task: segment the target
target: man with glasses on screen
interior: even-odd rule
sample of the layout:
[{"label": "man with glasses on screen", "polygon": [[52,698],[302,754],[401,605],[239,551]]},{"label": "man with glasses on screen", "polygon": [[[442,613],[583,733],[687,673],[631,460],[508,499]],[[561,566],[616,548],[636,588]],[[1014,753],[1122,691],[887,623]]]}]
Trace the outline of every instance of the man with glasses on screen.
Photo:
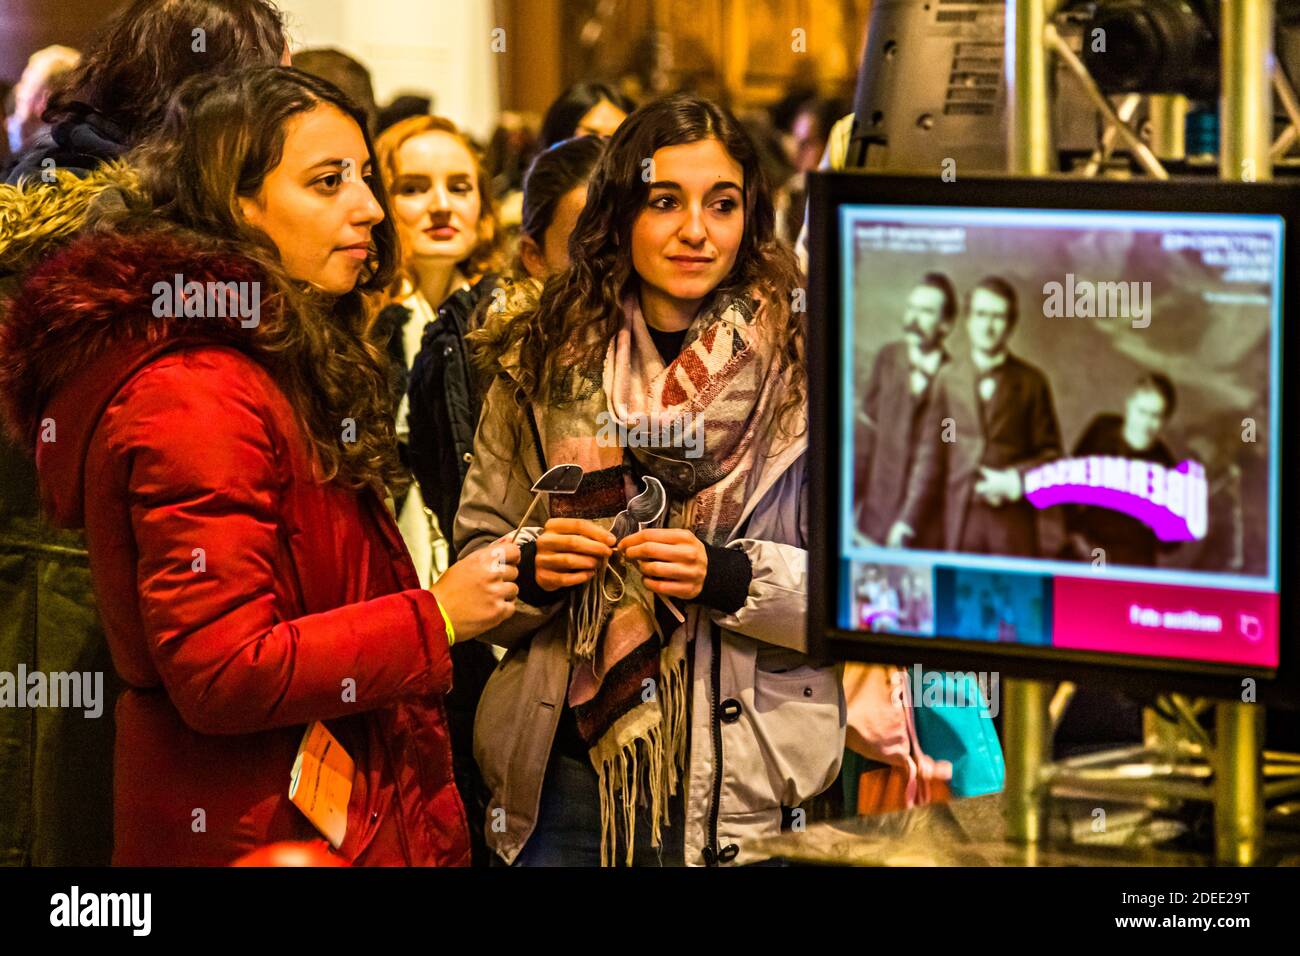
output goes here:
[{"label": "man with glasses on screen", "polygon": [[1007,347],[1018,318],[1016,290],[1004,278],[992,276],[982,279],[967,297],[965,327],[971,350],[939,371],[921,432],[903,509],[886,542],[890,547],[915,547],[916,530],[926,516],[942,510],[945,550],[972,553],[1039,556],[1036,511],[1023,495],[1023,475],[1030,469],[1061,455],[1060,433],[1049,384],[1042,371],[1010,353]]}]

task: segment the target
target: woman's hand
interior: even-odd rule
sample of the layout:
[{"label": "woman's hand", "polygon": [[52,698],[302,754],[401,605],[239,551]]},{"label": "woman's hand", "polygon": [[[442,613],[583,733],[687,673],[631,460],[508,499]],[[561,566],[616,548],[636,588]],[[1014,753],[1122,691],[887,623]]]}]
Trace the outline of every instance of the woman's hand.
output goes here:
[{"label": "woman's hand", "polygon": [[615,536],[591,520],[571,518],[551,518],[546,524],[541,535],[536,539],[537,551],[535,566],[535,580],[540,587],[547,591],[554,591],[564,587],[583,584],[592,578],[601,562],[612,556]]},{"label": "woman's hand", "polygon": [[701,593],[707,570],[707,552],[704,545],[692,531],[685,529],[659,529],[651,528],[629,535],[619,543],[619,549],[625,559],[635,562],[649,591],[665,596],[693,600]]},{"label": "woman's hand", "polygon": [[519,587],[514,583],[518,575],[517,565],[520,559],[520,548],[504,538],[451,565],[430,588],[453,624],[456,641],[469,640],[498,625],[513,615]]}]

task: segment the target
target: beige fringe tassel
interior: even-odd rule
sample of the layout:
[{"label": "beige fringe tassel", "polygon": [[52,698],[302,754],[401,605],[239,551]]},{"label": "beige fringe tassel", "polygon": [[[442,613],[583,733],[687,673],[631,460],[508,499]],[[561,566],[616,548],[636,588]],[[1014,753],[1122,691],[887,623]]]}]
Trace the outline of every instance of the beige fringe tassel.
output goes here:
[{"label": "beige fringe tassel", "polygon": [[[601,866],[611,866],[620,812],[627,850],[626,865],[632,865],[635,842],[636,809],[641,793],[641,771],[645,769],[650,800],[651,846],[661,846],[662,828],[667,823],[668,799],[677,792],[685,762],[686,722],[686,662],[682,649],[672,642],[661,651],[661,686],[657,695],[658,707],[638,706],[613,726],[592,752],[598,773],[601,802]],[[621,747],[615,742],[630,735],[631,739]]]},{"label": "beige fringe tassel", "polygon": [[[568,652],[571,660],[576,659],[590,660],[595,657],[599,640],[618,600],[610,601],[606,595],[603,580],[609,564],[603,562],[596,574],[586,582],[579,595],[569,602]],[[613,571],[621,586],[623,578]],[[623,595],[620,589],[619,598]]]}]

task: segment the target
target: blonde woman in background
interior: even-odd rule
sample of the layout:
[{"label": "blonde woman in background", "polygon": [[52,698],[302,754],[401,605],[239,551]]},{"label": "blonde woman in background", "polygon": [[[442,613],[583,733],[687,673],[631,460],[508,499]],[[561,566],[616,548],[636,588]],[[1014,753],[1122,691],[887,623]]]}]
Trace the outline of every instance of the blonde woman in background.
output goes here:
[{"label": "blonde woman in background", "polygon": [[[489,297],[502,261],[497,217],[480,157],[472,142],[449,120],[433,115],[406,118],[385,131],[376,142],[384,183],[390,193],[402,251],[402,273],[390,291],[391,303],[376,319],[376,333],[387,346],[391,361],[398,434],[404,458],[417,480],[398,505],[399,525],[423,581],[435,580],[450,561],[445,536],[456,509],[477,420],[473,381],[463,354],[463,339],[481,299]],[[411,369],[424,346],[428,346],[428,372],[437,395],[412,410],[407,393]]]},{"label": "blonde woman in background", "polygon": [[[399,527],[424,585],[434,582],[453,560],[447,541],[470,458],[478,415],[478,385],[467,359],[464,336],[477,322],[474,316],[490,299],[503,258],[498,219],[479,152],[468,138],[448,119],[428,115],[408,118],[385,130],[375,145],[401,248],[401,275],[389,290],[390,303],[378,315],[373,331],[390,355],[390,376],[402,459],[416,480],[396,503]],[[453,688],[447,699],[456,781],[469,818],[475,863],[487,859],[482,834],[487,796],[472,754],[472,725],[481,690],[497,661],[485,643],[466,641],[452,648]]]}]

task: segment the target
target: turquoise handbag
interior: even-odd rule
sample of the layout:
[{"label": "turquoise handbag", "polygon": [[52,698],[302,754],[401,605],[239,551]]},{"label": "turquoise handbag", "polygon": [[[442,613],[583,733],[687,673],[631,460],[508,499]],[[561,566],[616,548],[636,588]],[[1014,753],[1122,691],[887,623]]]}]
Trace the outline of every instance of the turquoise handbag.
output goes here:
[{"label": "turquoise handbag", "polygon": [[[987,704],[973,675],[963,672],[923,671],[921,679],[924,690],[914,694],[914,721],[922,752],[936,760],[947,760],[952,764],[953,772],[950,788],[954,797],[972,797],[1000,792],[1004,786],[1005,768],[1001,749]],[[926,697],[934,701],[933,684],[937,676],[942,680],[942,704],[927,703]]]}]

